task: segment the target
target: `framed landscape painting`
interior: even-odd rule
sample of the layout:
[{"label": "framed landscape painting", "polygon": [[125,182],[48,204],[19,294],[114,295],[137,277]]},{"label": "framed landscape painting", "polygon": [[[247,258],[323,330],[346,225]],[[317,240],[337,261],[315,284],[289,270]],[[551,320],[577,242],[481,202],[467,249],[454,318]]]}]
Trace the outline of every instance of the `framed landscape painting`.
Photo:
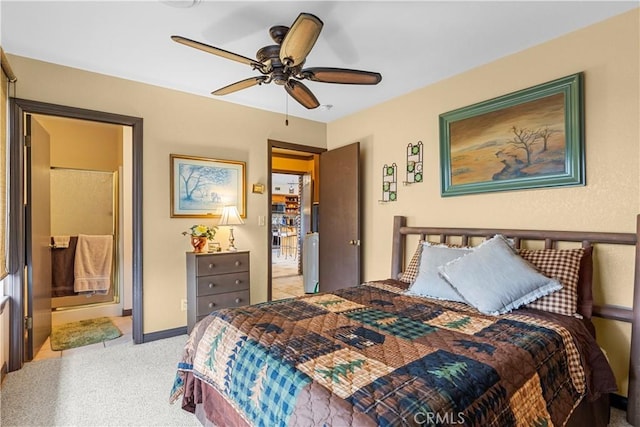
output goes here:
[{"label": "framed landscape painting", "polygon": [[206,218],[213,218],[220,217],[224,206],[229,205],[235,205],[242,217],[246,219],[245,184],[245,163],[238,161],[222,160],[170,154],[171,170],[171,217]]},{"label": "framed landscape painting", "polygon": [[582,72],[450,112],[440,115],[441,195],[446,196],[543,187],[585,185],[584,157]]}]

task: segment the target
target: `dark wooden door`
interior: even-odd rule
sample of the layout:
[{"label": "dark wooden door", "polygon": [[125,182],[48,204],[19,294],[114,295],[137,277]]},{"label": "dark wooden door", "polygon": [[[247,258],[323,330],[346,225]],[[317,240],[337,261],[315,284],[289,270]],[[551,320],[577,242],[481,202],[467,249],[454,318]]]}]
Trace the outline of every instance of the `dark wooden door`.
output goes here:
[{"label": "dark wooden door", "polygon": [[324,292],[360,284],[361,280],[360,212],[360,192],[359,143],[355,143],[322,153],[320,159],[320,173],[319,236],[319,291]]},{"label": "dark wooden door", "polygon": [[51,333],[51,296],[52,292],[51,253],[50,242],[51,238],[50,199],[50,139],[48,134],[32,115],[27,115],[26,119],[27,147],[27,204],[26,214],[27,234],[26,244],[27,280],[27,341],[25,348],[25,359],[30,361],[42,346]]}]

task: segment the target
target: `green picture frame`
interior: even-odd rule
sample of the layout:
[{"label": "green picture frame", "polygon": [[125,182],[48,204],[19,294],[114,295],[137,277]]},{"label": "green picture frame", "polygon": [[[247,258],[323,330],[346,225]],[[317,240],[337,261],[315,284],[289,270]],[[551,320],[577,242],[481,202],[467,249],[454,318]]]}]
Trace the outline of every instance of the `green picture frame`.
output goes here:
[{"label": "green picture frame", "polygon": [[442,197],[481,193],[548,187],[585,185],[584,115],[583,94],[583,73],[578,73],[442,114],[439,118],[441,177],[441,193]]}]

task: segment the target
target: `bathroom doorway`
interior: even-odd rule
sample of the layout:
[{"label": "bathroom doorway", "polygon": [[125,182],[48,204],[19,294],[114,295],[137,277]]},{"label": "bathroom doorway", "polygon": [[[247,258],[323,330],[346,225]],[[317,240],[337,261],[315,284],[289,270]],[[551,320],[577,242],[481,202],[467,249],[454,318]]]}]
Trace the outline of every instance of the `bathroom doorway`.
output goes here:
[{"label": "bathroom doorway", "polygon": [[[130,258],[125,259],[121,254],[130,252],[129,226],[126,219],[130,217],[130,204],[123,203],[123,196],[131,194],[130,170],[131,163],[123,148],[131,146],[131,128],[128,126],[40,114],[27,114],[25,120],[31,138],[27,156],[27,254],[33,255],[27,259],[28,283],[27,301],[36,327],[28,337],[25,360],[59,357],[61,353],[58,343],[48,337],[42,341],[47,331],[47,309],[44,298],[36,298],[35,294],[49,294],[51,298],[49,313],[52,332],[61,327],[78,326],[77,334],[92,334],[92,320],[105,317],[127,328],[121,331],[126,340],[131,340],[131,295]],[[43,245],[48,240],[49,248]]]},{"label": "bathroom doorway", "polygon": [[[128,314],[131,320],[131,338],[136,343],[143,343],[142,306],[142,273],[140,267],[141,244],[142,134],[142,119],[139,118],[13,98],[11,102],[11,144],[10,151],[11,189],[10,205],[11,219],[10,228],[17,231],[11,234],[11,253],[8,292],[12,298],[10,362],[9,371],[20,369],[24,361],[31,360],[51,331],[52,313],[52,299],[51,280],[33,280],[47,275],[46,259],[50,259],[54,244],[50,218],[44,220],[45,212],[51,214],[51,210],[41,205],[37,208],[28,205],[33,200],[29,190],[50,188],[50,182],[46,185],[34,184],[35,178],[52,179],[52,170],[79,171],[94,174],[106,173],[104,181],[111,181],[111,195],[113,203],[106,211],[112,217],[113,261],[119,267],[113,270],[113,288],[103,296],[109,301],[94,300],[87,308],[68,307],[65,314],[75,316],[85,309],[103,310],[88,316],[122,316]],[[54,148],[49,155],[51,162],[48,166],[37,165],[40,171],[33,173],[30,157],[34,155],[34,146],[27,130],[32,120],[48,134],[53,128],[71,124],[108,129],[116,136],[118,149],[108,155],[97,139],[79,136],[75,148],[67,148],[65,156],[56,156],[64,151]],[[115,159],[116,169],[95,167],[96,163],[106,158]],[[81,167],[76,163],[83,153],[90,162]],[[37,262],[32,256],[36,254],[48,254],[43,262]],[[46,137],[55,143],[57,131]],[[49,286],[48,292],[39,287],[42,283]],[[62,145],[69,140],[64,136]],[[128,281],[128,289],[123,285]]]}]

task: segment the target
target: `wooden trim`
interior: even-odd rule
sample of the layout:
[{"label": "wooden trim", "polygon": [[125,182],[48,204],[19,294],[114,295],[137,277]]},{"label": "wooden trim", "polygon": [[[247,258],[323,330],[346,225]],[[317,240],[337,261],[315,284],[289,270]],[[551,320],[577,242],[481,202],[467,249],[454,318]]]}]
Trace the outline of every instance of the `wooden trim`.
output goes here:
[{"label": "wooden trim", "polygon": [[606,319],[620,321],[629,323],[633,323],[633,310],[629,308],[610,305],[593,305],[593,315],[599,317]]},{"label": "wooden trim", "polygon": [[518,238],[520,240],[536,240],[545,241],[548,239],[555,242],[582,242],[586,241],[594,243],[619,244],[636,245],[637,237],[635,233],[595,232],[552,231],[534,230],[508,229],[453,228],[429,227],[408,227],[404,226],[398,231],[403,235],[414,234],[437,235],[453,236],[484,237],[484,238],[498,234],[502,234],[508,237]]},{"label": "wooden trim", "polygon": [[142,248],[143,244],[142,203],[143,166],[142,162],[143,146],[143,118],[59,105],[17,98],[10,98],[10,141],[9,150],[10,172],[9,203],[10,215],[9,252],[10,256],[9,265],[8,290],[11,299],[9,372],[20,369],[24,361],[24,351],[23,316],[25,304],[23,293],[25,258],[23,191],[24,165],[24,141],[21,133],[24,128],[23,117],[25,113],[41,114],[127,126],[132,126],[132,233],[133,261],[132,270],[133,292],[133,320],[132,331],[134,343],[138,344],[144,342],[143,325],[143,301]]},{"label": "wooden trim", "polygon": [[187,327],[186,326],[165,330],[149,333],[144,334],[143,338],[143,342],[147,343],[148,342],[169,338],[182,335],[187,335]]},{"label": "wooden trim", "polygon": [[448,237],[461,236],[466,239],[470,237],[481,237],[485,238],[497,234],[502,234],[508,237],[514,238],[518,248],[523,240],[536,240],[545,242],[545,248],[553,248],[557,242],[580,242],[583,248],[596,244],[614,244],[635,246],[635,262],[633,308],[628,308],[609,305],[594,306],[594,315],[607,319],[628,322],[632,324],[629,376],[629,382],[627,419],[630,424],[640,426],[640,214],[636,218],[636,233],[529,230],[514,229],[423,227],[401,225],[406,221],[405,217],[399,216],[394,216],[394,227],[391,276],[395,278],[404,266],[404,253],[407,235],[434,236],[440,236],[440,242],[446,242]]},{"label": "wooden trim", "polygon": [[631,425],[640,426],[640,215],[638,215],[636,221],[636,245],[635,266],[634,285],[633,308],[633,316],[631,336],[631,342],[629,376],[627,420]]},{"label": "wooden trim", "polygon": [[11,67],[7,57],[6,56],[4,51],[0,46],[0,60],[1,68],[10,83],[13,83],[17,81],[17,78]]},{"label": "wooden trim", "polygon": [[[281,141],[276,140],[268,139],[269,153],[270,156],[273,156],[272,152],[272,148],[279,148],[292,150],[310,153],[315,154],[320,154],[328,150],[325,149],[327,148],[323,148],[292,143]],[[280,154],[279,153],[275,153],[277,158]]]},{"label": "wooden trim", "polygon": [[392,253],[391,278],[397,279],[404,269],[404,250],[405,248],[404,239],[400,232],[400,229],[406,226],[406,217],[400,216],[394,216],[393,226]]}]

